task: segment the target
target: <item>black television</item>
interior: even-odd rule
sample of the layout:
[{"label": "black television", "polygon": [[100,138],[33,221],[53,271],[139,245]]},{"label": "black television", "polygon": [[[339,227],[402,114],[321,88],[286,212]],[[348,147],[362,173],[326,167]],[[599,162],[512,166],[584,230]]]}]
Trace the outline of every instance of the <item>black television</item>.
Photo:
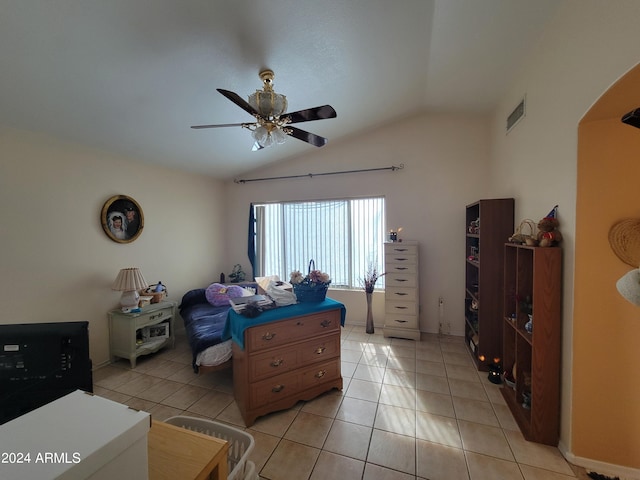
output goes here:
[{"label": "black television", "polygon": [[0,324],[0,425],[78,389],[93,393],[92,366],[89,353],[88,321],[72,322],[21,324]]}]

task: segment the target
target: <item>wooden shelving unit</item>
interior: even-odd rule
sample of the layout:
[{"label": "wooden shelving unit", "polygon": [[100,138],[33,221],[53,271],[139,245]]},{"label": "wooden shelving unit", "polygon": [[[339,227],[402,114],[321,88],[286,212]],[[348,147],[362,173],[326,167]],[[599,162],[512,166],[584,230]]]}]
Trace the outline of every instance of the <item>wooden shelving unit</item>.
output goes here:
[{"label": "wooden shelving unit", "polygon": [[[502,365],[506,372],[515,372],[515,387],[504,385],[501,391],[526,440],[557,446],[559,436],[561,319],[561,286],[562,250],[557,247],[542,248],[511,244],[505,244],[504,249],[504,269],[503,346]],[[530,297],[533,315],[533,329],[530,334],[524,327],[529,319],[522,307],[522,300]],[[530,396],[529,405],[525,400],[525,396]]]},{"label": "wooden shelving unit", "polygon": [[[466,255],[465,288],[465,332],[466,344],[479,370],[487,370],[489,364],[495,358],[501,357],[502,347],[502,307],[503,263],[504,257],[503,244],[514,231],[514,200],[510,198],[481,200],[466,206]],[[479,228],[474,228],[479,218]]]}]

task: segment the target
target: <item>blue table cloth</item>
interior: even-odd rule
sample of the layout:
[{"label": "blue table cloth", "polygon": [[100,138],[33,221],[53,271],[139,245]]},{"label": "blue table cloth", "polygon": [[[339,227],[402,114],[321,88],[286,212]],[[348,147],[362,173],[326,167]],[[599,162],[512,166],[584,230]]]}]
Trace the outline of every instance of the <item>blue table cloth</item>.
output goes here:
[{"label": "blue table cloth", "polygon": [[326,297],[324,301],[315,303],[301,303],[273,309],[265,311],[255,318],[249,318],[237,313],[232,309],[229,310],[224,330],[222,336],[223,340],[231,339],[244,350],[244,333],[245,329],[256,325],[303,315],[310,314],[340,308],[341,312],[341,325],[344,326],[346,315],[346,307],[340,302]]}]

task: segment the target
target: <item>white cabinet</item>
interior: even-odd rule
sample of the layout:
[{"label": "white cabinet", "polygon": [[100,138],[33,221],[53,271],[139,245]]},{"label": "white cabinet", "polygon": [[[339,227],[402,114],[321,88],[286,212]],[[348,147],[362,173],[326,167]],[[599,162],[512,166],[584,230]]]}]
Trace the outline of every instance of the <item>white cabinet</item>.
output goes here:
[{"label": "white cabinet", "polygon": [[4,452],[0,464],[0,478],[16,480],[67,480],[74,479],[97,480],[136,480],[148,478],[148,459],[147,438],[150,427],[150,414],[104,398],[77,390],[2,425],[0,429],[0,443]]},{"label": "white cabinet", "polygon": [[405,241],[401,242],[385,243],[385,320],[383,332],[385,337],[396,337],[416,340],[420,340],[419,319],[418,268],[419,264],[418,257],[418,243],[414,241]]}]

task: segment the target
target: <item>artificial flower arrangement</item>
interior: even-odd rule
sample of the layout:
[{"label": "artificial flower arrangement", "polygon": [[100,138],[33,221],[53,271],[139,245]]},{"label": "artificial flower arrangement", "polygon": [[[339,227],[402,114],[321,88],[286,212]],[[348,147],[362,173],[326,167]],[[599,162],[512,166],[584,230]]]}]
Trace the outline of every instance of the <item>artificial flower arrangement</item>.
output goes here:
[{"label": "artificial flower arrangement", "polygon": [[330,276],[326,273],[322,272],[319,270],[312,270],[304,277],[300,271],[295,271],[291,272],[290,279],[290,283],[293,285],[301,284],[306,285],[312,287],[317,285],[320,286],[328,285],[331,283]]},{"label": "artificial flower arrangement", "polygon": [[325,297],[328,287],[331,282],[330,276],[322,271],[315,269],[315,263],[312,259],[309,265],[308,275],[304,276],[300,271],[293,271],[290,275],[290,283],[292,284],[294,292],[299,302],[323,301]]}]

